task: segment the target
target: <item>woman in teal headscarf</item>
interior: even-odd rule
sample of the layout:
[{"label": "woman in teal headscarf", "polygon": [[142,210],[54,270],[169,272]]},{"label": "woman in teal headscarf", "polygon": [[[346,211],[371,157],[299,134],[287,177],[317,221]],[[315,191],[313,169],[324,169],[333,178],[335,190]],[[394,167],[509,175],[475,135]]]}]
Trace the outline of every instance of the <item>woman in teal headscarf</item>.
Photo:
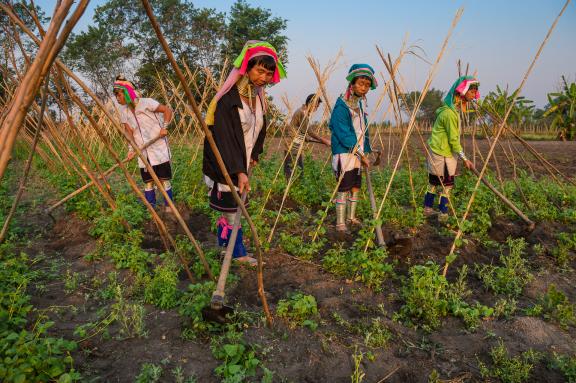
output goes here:
[{"label": "woman in teal headscarf", "polygon": [[355,214],[361,186],[361,166],[368,167],[369,163],[365,155],[371,152],[366,111],[366,94],[377,87],[374,69],[369,64],[355,64],[350,68],[346,78],[348,85],[345,94],[338,98],[333,109],[329,125],[331,132],[331,146],[333,157],[332,165],[337,179],[340,181],[336,198],[336,229],[340,232],[348,231],[347,224],[356,225],[360,223]]},{"label": "woman in teal headscarf", "polygon": [[461,76],[454,83],[444,100],[444,104],[436,110],[436,119],[432,129],[432,134],[428,141],[429,149],[428,167],[429,177],[429,186],[424,201],[424,215],[430,215],[434,213],[433,207],[437,188],[440,188],[440,198],[438,208],[443,219],[447,218],[448,208],[448,194],[454,185],[456,169],[458,161],[456,155],[462,159],[466,168],[471,169],[475,166],[465,155],[460,140],[460,116],[459,111],[466,112],[468,103],[480,97],[478,89],[479,83],[473,76]]}]

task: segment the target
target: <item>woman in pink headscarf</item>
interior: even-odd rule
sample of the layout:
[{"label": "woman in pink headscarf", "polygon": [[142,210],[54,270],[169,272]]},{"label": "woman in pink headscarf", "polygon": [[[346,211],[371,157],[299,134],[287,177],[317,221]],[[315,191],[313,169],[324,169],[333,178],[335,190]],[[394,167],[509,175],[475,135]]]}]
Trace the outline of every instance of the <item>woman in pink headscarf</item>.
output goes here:
[{"label": "woman in pink headscarf", "polygon": [[436,119],[432,129],[432,133],[428,142],[430,154],[428,160],[429,184],[424,201],[424,215],[434,214],[434,203],[437,189],[441,192],[438,207],[441,221],[448,218],[448,197],[450,190],[454,187],[456,169],[459,157],[464,163],[465,167],[470,169],[474,167],[473,163],[465,156],[460,140],[460,111],[467,112],[468,103],[479,98],[479,82],[473,76],[461,76],[454,83],[444,99],[444,105],[436,110]]},{"label": "woman in pink headscarf", "polygon": [[[167,134],[166,126],[171,122],[173,114],[171,108],[151,98],[141,98],[137,93],[133,84],[119,75],[114,83],[113,91],[119,105],[120,119],[128,134],[132,137],[139,148],[143,146],[159,136],[165,137],[146,148],[143,152],[157,176],[162,182],[164,188],[171,200],[173,195],[171,184],[172,173],[171,168],[171,153],[166,136]],[[145,184],[145,198],[154,208],[156,205],[156,195],[152,176],[147,170],[142,160],[138,157],[138,162],[142,179]],[[128,159],[133,158],[135,153],[133,148],[129,144]],[[171,212],[167,201],[165,201],[165,211]]]},{"label": "woman in pink headscarf", "polygon": [[[210,104],[206,117],[206,123],[212,134],[233,183],[239,193],[250,190],[250,181],[248,177],[248,169],[256,164],[263,149],[266,132],[266,98],[264,90],[267,85],[278,83],[286,74],[274,47],[265,41],[248,41],[234,63],[234,67],[227,79]],[[223,214],[217,221],[218,241],[220,246],[226,247],[237,207],[236,203],[207,141],[204,141],[203,172],[206,183],[210,189],[209,196],[210,207]],[[240,227],[232,256],[238,261],[256,264],[256,260],[248,255],[243,244],[242,230]]]}]

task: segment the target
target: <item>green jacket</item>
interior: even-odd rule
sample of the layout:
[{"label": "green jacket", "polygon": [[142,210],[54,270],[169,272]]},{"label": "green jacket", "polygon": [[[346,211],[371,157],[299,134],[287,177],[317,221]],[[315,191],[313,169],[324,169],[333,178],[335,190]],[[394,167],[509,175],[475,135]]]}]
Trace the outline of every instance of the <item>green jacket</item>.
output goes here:
[{"label": "green jacket", "polygon": [[428,141],[429,146],[434,153],[446,157],[452,157],[454,153],[459,153],[463,151],[460,141],[460,118],[458,112],[454,109],[445,104],[436,110],[436,119],[433,126],[431,136]]}]

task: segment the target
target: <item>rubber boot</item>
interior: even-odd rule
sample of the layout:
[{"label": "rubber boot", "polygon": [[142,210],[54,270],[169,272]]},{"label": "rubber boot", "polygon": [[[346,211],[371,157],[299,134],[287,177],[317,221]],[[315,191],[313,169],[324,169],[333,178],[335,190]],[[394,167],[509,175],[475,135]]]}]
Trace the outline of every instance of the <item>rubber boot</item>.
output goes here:
[{"label": "rubber boot", "polygon": [[361,222],[356,218],[356,212],[359,196],[359,191],[351,191],[348,199],[347,200],[347,222],[352,225],[357,225]]},{"label": "rubber boot", "polygon": [[346,232],[347,230],[346,223],[345,218],[346,220],[346,203],[348,192],[338,192],[336,196],[335,204],[336,204],[336,231]]}]

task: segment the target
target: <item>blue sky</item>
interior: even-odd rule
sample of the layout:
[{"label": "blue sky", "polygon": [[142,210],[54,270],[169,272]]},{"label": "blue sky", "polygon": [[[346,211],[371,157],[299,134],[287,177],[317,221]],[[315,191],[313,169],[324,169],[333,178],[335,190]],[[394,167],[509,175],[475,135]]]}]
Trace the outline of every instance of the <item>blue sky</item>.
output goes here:
[{"label": "blue sky", "polygon": [[[274,96],[286,94],[293,103],[301,103],[308,93],[314,92],[316,83],[313,73],[306,59],[306,55],[312,55],[323,65],[336,56],[341,47],[344,54],[327,85],[328,91],[333,100],[346,86],[344,78],[350,65],[356,62],[365,62],[373,65],[377,72],[386,72],[375,49],[375,44],[395,56],[399,50],[404,38],[408,33],[408,41],[421,47],[431,62],[435,59],[457,9],[462,6],[465,12],[455,31],[432,86],[446,91],[457,76],[456,62],[459,58],[470,65],[471,71],[477,71],[481,86],[481,93],[485,94],[499,85],[513,89],[517,87],[551,24],[564,4],[564,0],[547,0],[501,1],[487,0],[453,1],[446,0],[426,1],[364,1],[360,3],[336,1],[306,1],[300,0],[278,1],[249,0],[248,4],[270,9],[274,15],[288,20],[287,34],[289,41],[288,79],[272,88],[269,92]],[[572,80],[576,79],[576,4],[571,3],[561,19],[543,52],[522,93],[541,107],[546,103],[546,94],[557,89],[562,74]],[[430,67],[414,57],[406,57],[400,68],[407,90],[422,89]],[[219,11],[227,12],[234,0],[196,0],[194,6],[215,8]],[[104,1],[92,1],[77,30],[83,29],[92,22],[93,9]],[[52,12],[54,1],[42,0],[37,2],[48,14]],[[368,99],[374,104],[378,90]]]}]

